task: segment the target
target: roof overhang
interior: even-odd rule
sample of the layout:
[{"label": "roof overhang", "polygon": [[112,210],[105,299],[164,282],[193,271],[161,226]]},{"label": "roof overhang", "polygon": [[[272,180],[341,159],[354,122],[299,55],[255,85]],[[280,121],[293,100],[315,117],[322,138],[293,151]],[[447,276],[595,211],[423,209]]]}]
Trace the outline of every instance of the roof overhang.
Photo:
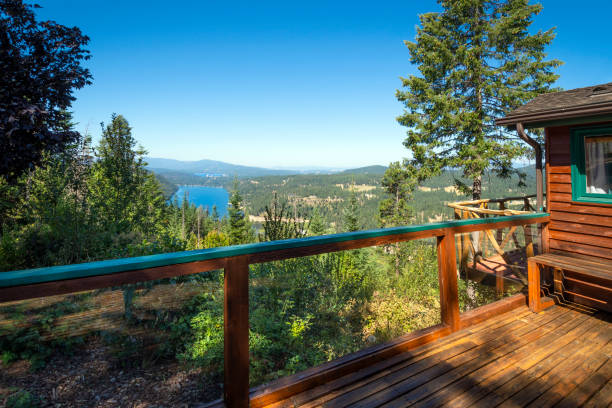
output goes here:
[{"label": "roof overhang", "polygon": [[526,113],[522,115],[514,115],[495,120],[496,125],[508,127],[510,129],[515,129],[517,123],[522,123],[525,128],[535,128],[566,125],[571,124],[589,123],[601,121],[608,121],[612,120],[612,101],[594,105],[579,106],[566,108],[558,108]]}]

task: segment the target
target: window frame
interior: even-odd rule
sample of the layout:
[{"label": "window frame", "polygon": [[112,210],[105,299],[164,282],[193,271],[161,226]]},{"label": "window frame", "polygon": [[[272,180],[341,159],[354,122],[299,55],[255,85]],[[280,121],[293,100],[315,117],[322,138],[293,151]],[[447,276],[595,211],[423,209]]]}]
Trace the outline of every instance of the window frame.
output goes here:
[{"label": "window frame", "polygon": [[571,172],[572,194],[572,200],[579,202],[607,204],[612,204],[612,194],[607,194],[587,193],[586,188],[585,139],[589,137],[594,137],[608,135],[612,135],[612,125],[604,125],[602,126],[571,128],[570,133]]}]

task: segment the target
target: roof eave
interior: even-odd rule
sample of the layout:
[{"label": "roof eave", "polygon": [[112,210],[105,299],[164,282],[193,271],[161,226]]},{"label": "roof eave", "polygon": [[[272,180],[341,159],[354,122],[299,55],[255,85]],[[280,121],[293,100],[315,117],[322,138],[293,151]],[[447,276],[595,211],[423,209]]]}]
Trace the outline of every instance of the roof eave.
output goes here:
[{"label": "roof eave", "polygon": [[499,126],[505,126],[514,128],[517,123],[521,123],[527,127],[533,127],[534,124],[546,122],[553,122],[557,120],[562,120],[581,117],[587,117],[612,114],[612,101],[595,105],[583,106],[527,113],[525,114],[508,116],[504,118],[496,119],[495,123]]}]

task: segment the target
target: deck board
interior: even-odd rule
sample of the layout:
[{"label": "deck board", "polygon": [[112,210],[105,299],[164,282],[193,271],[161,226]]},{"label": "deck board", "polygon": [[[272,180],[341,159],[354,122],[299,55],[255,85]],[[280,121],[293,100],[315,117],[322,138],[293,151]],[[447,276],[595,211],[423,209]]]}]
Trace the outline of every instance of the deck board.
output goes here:
[{"label": "deck board", "polygon": [[274,408],[287,407],[437,407],[442,406],[465,407],[471,406],[544,407],[556,405],[563,407],[592,407],[607,406],[612,403],[612,317],[605,312],[587,313],[560,306],[554,306],[536,315],[521,308],[460,331],[437,341],[396,356],[269,406]]},{"label": "deck board", "polygon": [[429,356],[443,352],[452,347],[459,347],[469,341],[485,341],[484,332],[487,338],[491,337],[490,333],[527,316],[532,314],[526,307],[512,314],[508,313],[498,319],[491,319],[470,328],[456,332],[433,343],[428,344],[406,353],[400,354],[359,371],[350,376],[345,376],[288,399],[269,405],[270,408],[276,408],[298,406],[305,408],[318,406],[334,398],[339,395],[360,387],[385,375],[385,369],[390,368],[395,371],[403,367],[402,363],[407,361],[414,363]]}]

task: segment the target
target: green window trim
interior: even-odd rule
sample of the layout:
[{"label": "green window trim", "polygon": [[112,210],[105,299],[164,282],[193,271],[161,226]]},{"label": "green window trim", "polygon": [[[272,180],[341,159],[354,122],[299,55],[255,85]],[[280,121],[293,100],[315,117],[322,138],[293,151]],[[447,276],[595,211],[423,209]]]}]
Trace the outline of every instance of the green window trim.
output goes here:
[{"label": "green window trim", "polygon": [[608,204],[612,204],[612,194],[587,193],[586,186],[585,155],[585,138],[590,137],[612,135],[612,125],[606,125],[605,126],[585,127],[575,128],[571,129],[570,149],[571,157],[571,171],[572,193],[572,200],[579,202]]}]

